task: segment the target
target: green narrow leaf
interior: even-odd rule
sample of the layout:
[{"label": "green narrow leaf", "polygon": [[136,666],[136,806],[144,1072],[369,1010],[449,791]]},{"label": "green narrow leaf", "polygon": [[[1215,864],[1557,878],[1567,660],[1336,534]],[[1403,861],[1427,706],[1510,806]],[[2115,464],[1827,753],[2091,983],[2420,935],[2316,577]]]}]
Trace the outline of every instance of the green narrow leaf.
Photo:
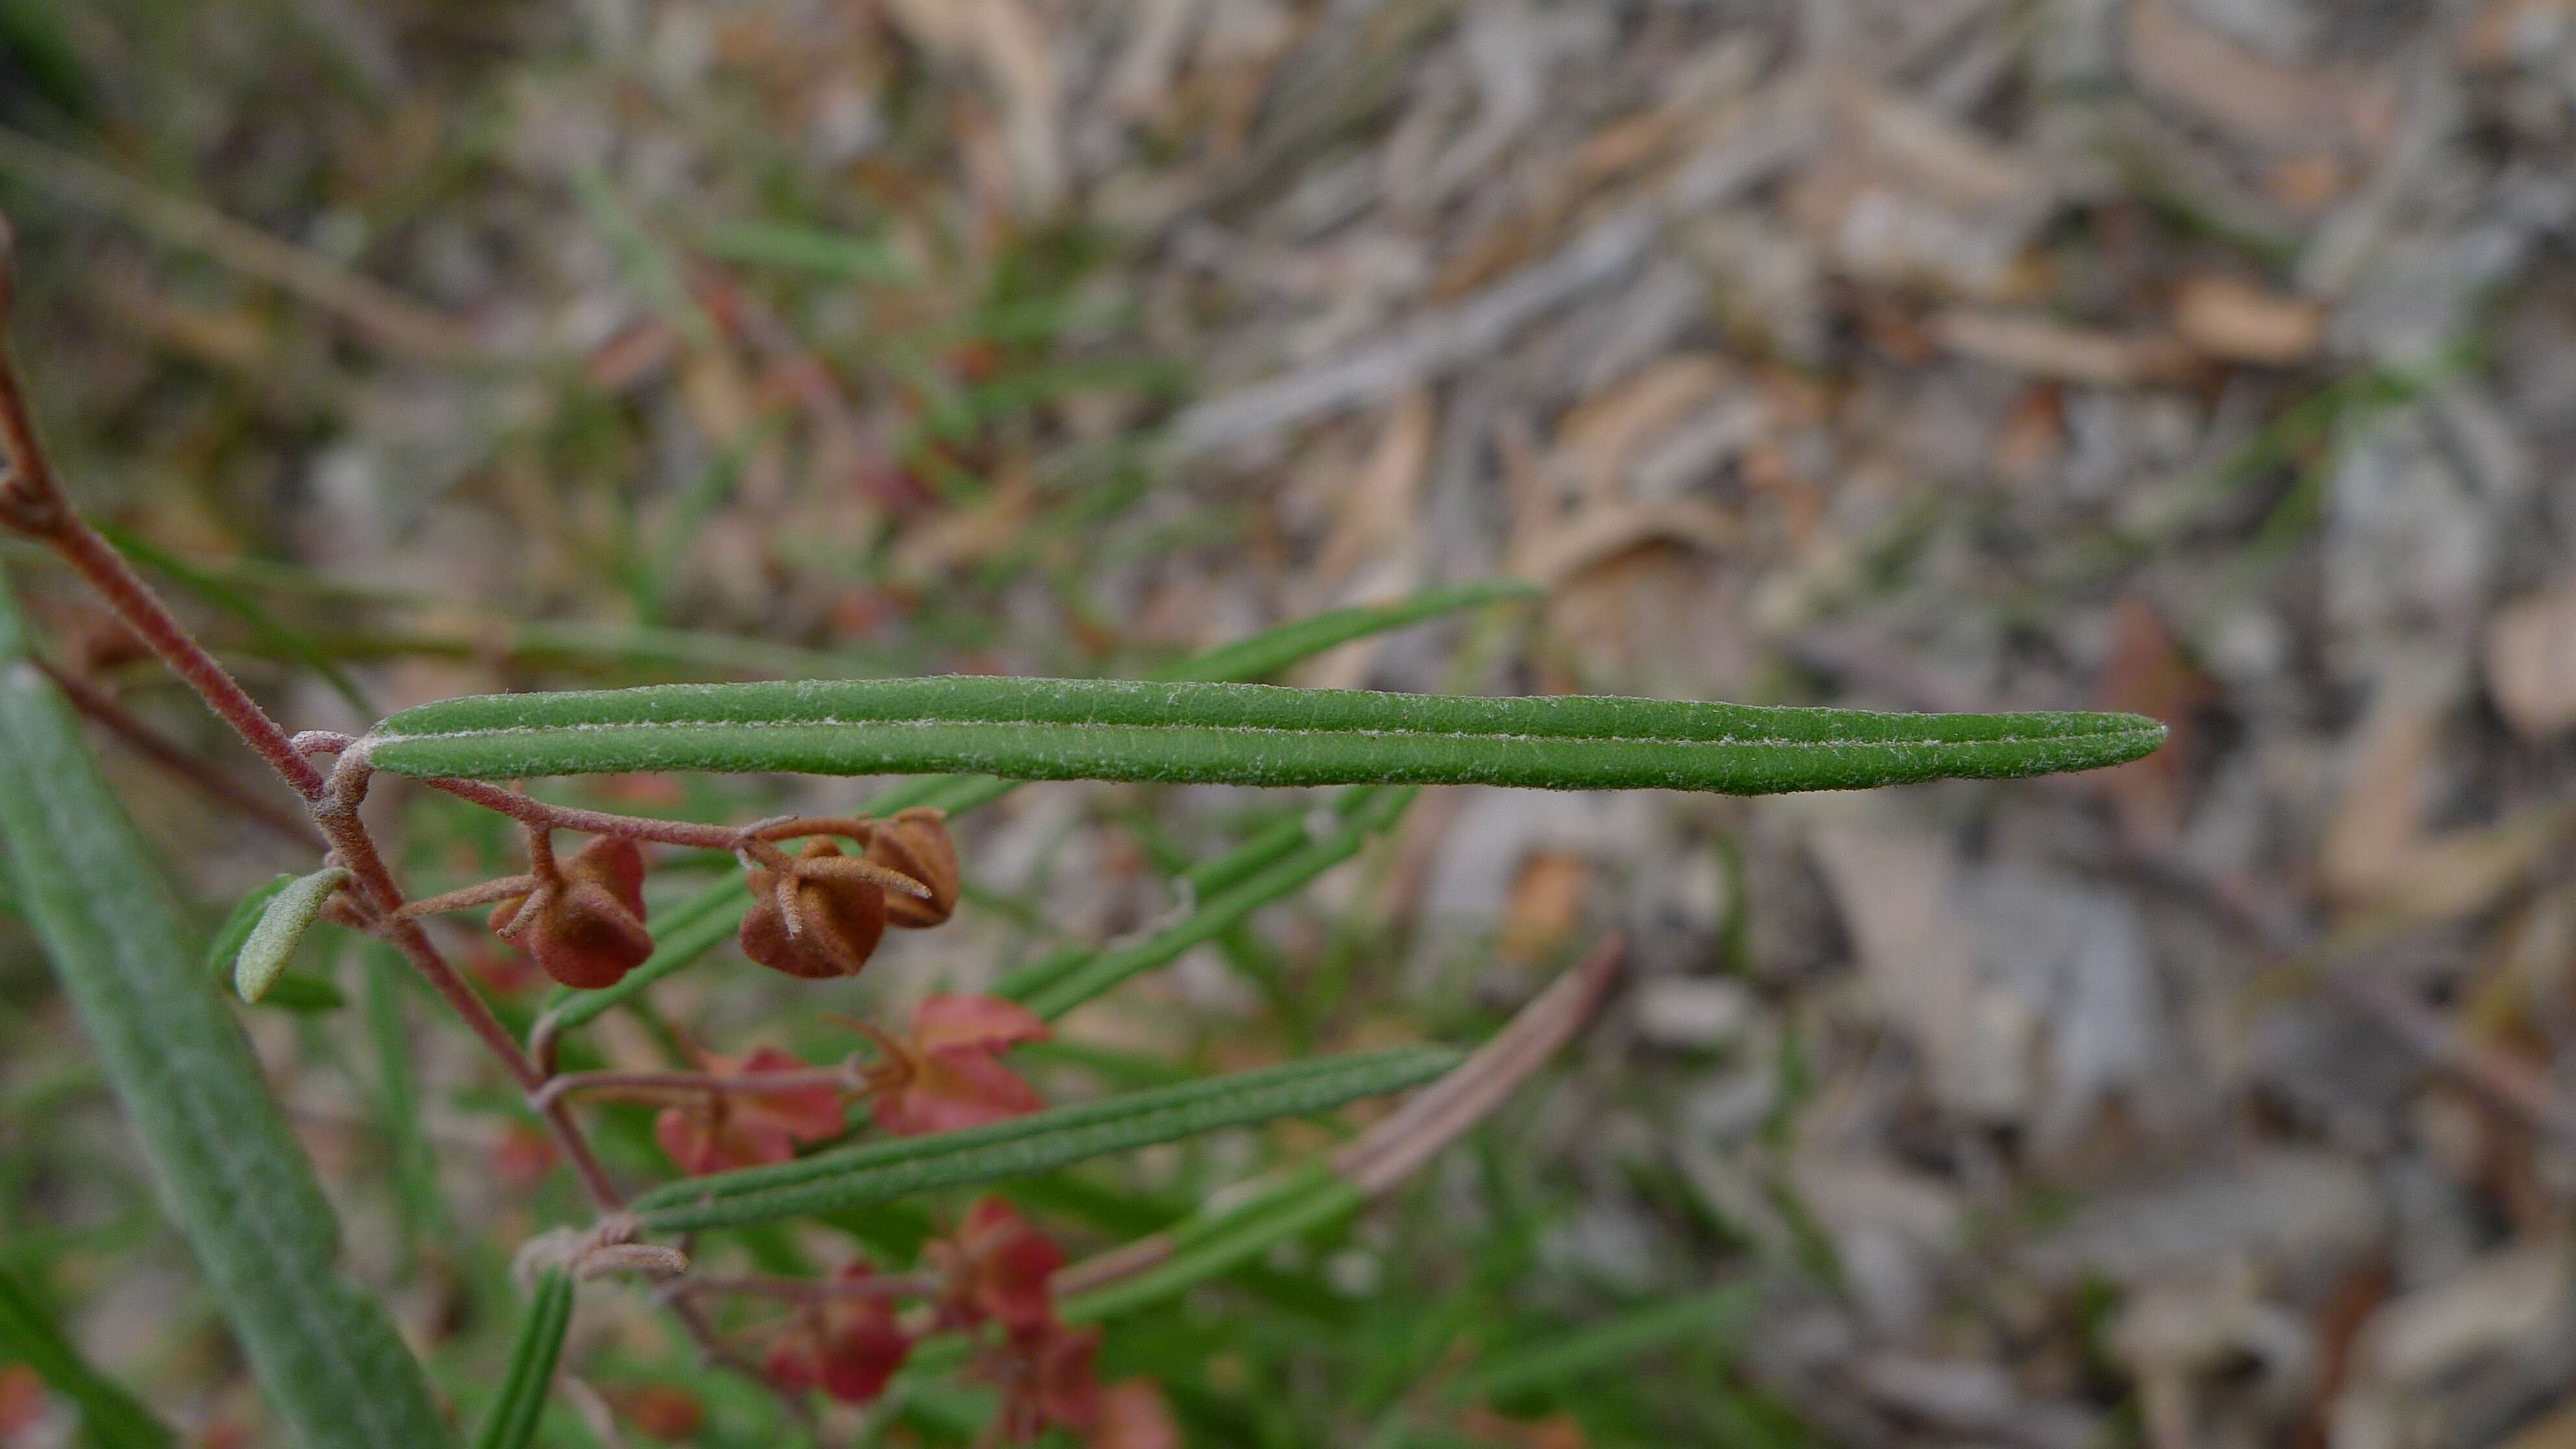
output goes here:
[{"label": "green narrow leaf", "polygon": [[237,994],[246,1002],[258,1002],[276,982],[330,895],[350,876],[345,868],[332,866],[293,880],[269,895],[254,926],[243,941],[234,968],[233,981]]},{"label": "green narrow leaf", "polygon": [[2008,778],[2125,763],[2161,745],[2165,727],[2141,716],[2081,713],[1897,714],[1593,697],[1468,698],[1244,685],[947,676],[923,679],[655,686],[628,690],[470,697],[423,706],[388,718],[356,746],[374,767],[398,774],[498,778],[575,773],[689,770],[869,774],[966,770],[1006,777],[1288,786],[1372,783],[1477,784],[1548,788],[1664,788],[1746,794],[1871,787],[1948,778]]},{"label": "green narrow leaf", "polygon": [[[1337,610],[1267,630],[1155,672],[1160,679],[1235,680],[1255,678],[1342,643],[1479,605],[1537,596],[1542,590],[1520,580],[1501,580],[1435,588],[1390,603]],[[691,964],[733,934],[750,902],[736,882],[718,882],[650,922],[657,945],[653,956],[612,987],[591,993],[557,987],[545,1001],[560,1029],[573,1030],[642,992],[654,982]],[[868,802],[869,812],[882,818],[906,807],[929,805],[956,817],[1009,793],[1021,782],[986,776],[941,775],[909,781],[881,793]],[[1258,867],[1239,851],[1225,857],[1239,873]],[[1347,813],[1368,797],[1347,791],[1336,807]],[[1062,965],[1092,953],[1078,948],[1064,955]]]},{"label": "green narrow leaf", "polygon": [[82,1425],[89,1438],[104,1449],[162,1449],[173,1441],[172,1432],[124,1389],[97,1371],[55,1324],[30,1291],[6,1271],[0,1269],[0,1361],[15,1360],[28,1364],[42,1381],[80,1407]]},{"label": "green narrow leaf", "polygon": [[473,1449],[522,1449],[533,1441],[570,1319],[574,1295],[571,1274],[559,1267],[546,1270],[536,1281],[519,1322],[503,1380],[473,1440]]},{"label": "green narrow leaf", "polygon": [[699,251],[714,259],[812,272],[853,281],[900,282],[912,274],[902,260],[881,242],[800,224],[755,222],[729,224],[711,228],[696,238]]},{"label": "green narrow leaf", "polygon": [[1041,1173],[1086,1158],[1277,1118],[1315,1113],[1358,1098],[1403,1089],[1446,1071],[1459,1057],[1445,1048],[1416,1047],[1295,1063],[1054,1109],[990,1126],[929,1137],[872,1143],[789,1162],[668,1184],[640,1196],[633,1205],[646,1230],[668,1232],[715,1228],[857,1206],[921,1192]]},{"label": "green narrow leaf", "polygon": [[[1526,580],[1501,579],[1435,587],[1383,604],[1348,607],[1289,622],[1150,671],[1147,678],[1163,682],[1253,682],[1342,644],[1478,606],[1542,597],[1545,589]],[[883,816],[914,805],[934,805],[956,815],[1005,794],[1021,782],[991,776],[937,776],[895,786],[870,802],[871,812]]]},{"label": "green narrow leaf", "polygon": [[1533,600],[1545,596],[1545,588],[1529,580],[1498,579],[1435,587],[1386,604],[1357,606],[1323,613],[1255,634],[1151,673],[1151,679],[1174,682],[1239,682],[1259,680],[1341,644],[1469,608],[1504,602]]},{"label": "green narrow leaf", "polygon": [[221,1008],[148,848],[110,791],[66,703],[28,661],[15,614],[0,586],[0,830],[21,899],[155,1172],[167,1210],[190,1246],[277,1414],[308,1449],[416,1449],[448,1442],[423,1378],[380,1306],[336,1269],[339,1230],[308,1163],[279,1113],[237,1023]]},{"label": "green narrow leaf", "polygon": [[1549,1338],[1519,1350],[1498,1355],[1454,1384],[1448,1396],[1454,1401],[1504,1398],[1615,1368],[1646,1354],[1698,1340],[1730,1338],[1750,1322],[1760,1298],[1753,1285],[1737,1283],[1637,1307],[1598,1325]]},{"label": "green narrow leaf", "polygon": [[1223,1214],[1192,1220],[1174,1229],[1171,1253],[1152,1268],[1063,1302],[1060,1314],[1070,1323],[1096,1322],[1148,1307],[1257,1260],[1281,1242],[1304,1236],[1356,1210],[1366,1199],[1360,1187],[1319,1162],[1275,1188]]},{"label": "green narrow leaf", "polygon": [[447,1235],[448,1219],[438,1186],[436,1160],[424,1128],[412,1060],[413,1038],[405,1020],[400,991],[407,965],[393,948],[379,941],[368,941],[362,965],[362,987],[368,1031],[377,1057],[377,1114],[392,1163],[391,1179],[407,1264],[425,1243]]},{"label": "green narrow leaf", "polygon": [[1402,789],[1376,794],[1333,833],[1262,868],[1196,907],[1190,914],[1143,939],[1073,959],[1046,958],[997,982],[992,993],[1020,1001],[1041,1017],[1054,1019],[1142,972],[1166,965],[1197,945],[1216,938],[1246,921],[1257,909],[1295,893],[1331,867],[1354,856],[1371,836],[1389,827],[1412,801],[1414,790]]}]

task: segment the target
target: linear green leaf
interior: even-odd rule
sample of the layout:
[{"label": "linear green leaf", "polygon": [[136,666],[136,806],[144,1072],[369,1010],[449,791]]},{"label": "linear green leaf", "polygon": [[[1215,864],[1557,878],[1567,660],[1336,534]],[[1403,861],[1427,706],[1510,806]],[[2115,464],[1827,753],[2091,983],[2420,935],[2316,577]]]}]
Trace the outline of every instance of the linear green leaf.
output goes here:
[{"label": "linear green leaf", "polygon": [[1060,1314],[1070,1323],[1096,1322],[1147,1307],[1260,1258],[1277,1244],[1323,1227],[1359,1207],[1366,1198],[1360,1186],[1318,1164],[1228,1213],[1185,1223],[1174,1230],[1171,1254],[1152,1268],[1064,1301]]},{"label": "linear green leaf", "polygon": [[1308,658],[1357,639],[1477,606],[1543,597],[1546,589],[1529,580],[1498,579],[1435,587],[1386,604],[1357,606],[1330,611],[1266,630],[1153,672],[1150,677],[1162,681],[1228,682],[1258,680]]},{"label": "linear green leaf", "polygon": [[[1140,973],[1169,963],[1195,946],[1218,937],[1244,922],[1259,908],[1296,892],[1328,869],[1356,854],[1368,838],[1391,825],[1411,802],[1413,789],[1377,793],[1331,834],[1260,869],[1201,904],[1184,918],[1140,940],[1072,960],[1043,959],[1027,971],[1012,973],[994,986],[994,994],[1015,998],[1042,1017],[1054,1019]],[[1042,977],[1036,968],[1056,968]]]},{"label": "linear green leaf", "polygon": [[26,658],[17,619],[0,586],[0,827],[21,900],[156,1174],[167,1210],[194,1253],[277,1413],[307,1449],[416,1449],[448,1442],[424,1380],[381,1308],[336,1269],[338,1229],[309,1165],[279,1113],[237,1024],[220,1005],[149,850],[109,789],[65,702]]},{"label": "linear green leaf", "polygon": [[638,1197],[633,1206],[645,1228],[661,1233],[723,1227],[858,1206],[919,1192],[1037,1174],[1089,1157],[1277,1118],[1319,1112],[1355,1099],[1402,1089],[1446,1071],[1459,1057],[1443,1048],[1413,1047],[1291,1064],[1058,1108],[1010,1121],[938,1136],[874,1143],[790,1162],[669,1184]]},{"label": "linear green leaf", "polygon": [[[1521,580],[1497,580],[1432,588],[1389,603],[1336,610],[1260,632],[1153,672],[1159,679],[1233,681],[1254,679],[1337,645],[1470,607],[1537,596],[1542,590]],[[650,984],[694,962],[733,932],[749,903],[746,893],[720,882],[683,902],[650,924],[658,946],[650,959],[613,986],[593,993],[557,988],[546,1001],[560,1029],[577,1028],[645,990]],[[1010,793],[1020,782],[985,775],[940,775],[913,779],[872,797],[867,808],[879,818],[913,806],[934,806],[956,817]]]},{"label": "linear green leaf", "polygon": [[[1289,622],[1149,671],[1147,679],[1161,682],[1253,682],[1339,645],[1469,608],[1543,596],[1544,588],[1525,580],[1500,579],[1434,587],[1388,603],[1348,607]],[[983,775],[949,775],[911,781],[892,788],[870,802],[872,812],[881,816],[913,805],[933,805],[957,815],[1005,794],[1020,782]]]},{"label": "linear green leaf", "polygon": [[242,944],[234,966],[233,981],[236,992],[246,1002],[258,1002],[283,973],[295,949],[320,912],[325,901],[349,876],[347,869],[335,865],[293,880],[269,895],[258,919]]},{"label": "linear green leaf", "polygon": [[124,1389],[98,1372],[63,1334],[28,1289],[4,1270],[0,1270],[0,1361],[15,1360],[28,1364],[43,1382],[79,1406],[83,1428],[89,1438],[103,1449],[162,1449],[173,1441],[172,1432]]},{"label": "linear green leaf", "polygon": [[922,679],[657,686],[628,690],[469,697],[418,707],[384,721],[359,746],[373,766],[400,774],[489,778],[620,771],[710,770],[861,774],[967,770],[1006,777],[1285,786],[1370,783],[1477,784],[1551,788],[1660,788],[1752,794],[1881,786],[1950,777],[2005,778],[2121,764],[2162,744],[2162,724],[2119,713],[1895,714],[1600,697],[1467,698],[1245,685],[946,676]]},{"label": "linear green leaf", "polygon": [[534,1438],[570,1319],[574,1295],[571,1274],[558,1266],[540,1274],[520,1319],[499,1392],[489,1406],[473,1441],[473,1449],[524,1449]]},{"label": "linear green leaf", "polygon": [[1555,1335],[1521,1350],[1498,1355],[1456,1382],[1448,1396],[1454,1401],[1501,1398],[1615,1368],[1639,1356],[1695,1340],[1731,1337],[1749,1322],[1760,1299],[1753,1285],[1736,1283],[1640,1306],[1598,1325],[1567,1334]]},{"label": "linear green leaf", "polygon": [[[1225,889],[1304,846],[1314,845],[1306,816],[1279,822],[1219,855],[1190,868],[1175,879],[1175,885],[1185,891],[1190,913],[1214,904]],[[1074,944],[1057,948],[1001,976],[990,993],[1021,1001],[1114,948]],[[1342,790],[1329,809],[1346,819],[1379,794],[1378,786]],[[1155,935],[1180,928],[1186,921],[1173,921]]]}]

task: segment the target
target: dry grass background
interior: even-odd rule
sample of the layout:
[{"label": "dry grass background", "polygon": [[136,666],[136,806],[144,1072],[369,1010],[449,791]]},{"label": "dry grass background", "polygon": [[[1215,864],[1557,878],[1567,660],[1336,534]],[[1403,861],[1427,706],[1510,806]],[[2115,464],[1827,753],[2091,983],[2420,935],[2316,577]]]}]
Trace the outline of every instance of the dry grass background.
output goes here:
[{"label": "dry grass background", "polygon": [[[1603,0],[583,0],[579,3],[0,2],[0,196],[22,231],[20,346],[74,485],[143,544],[190,562],[192,608],[297,725],[340,728],[423,697],[540,683],[885,671],[1119,672],[1310,610],[1505,572],[1552,585],[1538,612],[1352,646],[1298,682],[1952,708],[2117,707],[2172,721],[2167,752],[2102,777],[1772,801],[1434,791],[1388,853],[1073,1026],[1100,1043],[1297,1046],[1418,1035],[1519,995],[1600,930],[1628,933],[1639,969],[1614,1013],[1500,1129],[1305,1273],[1360,1306],[1334,1327],[1158,1365],[1210,1442],[2333,1445],[2576,1444],[2569,1195],[2576,1190],[2576,353],[2576,6],[2561,0]],[[183,1419],[257,1423],[221,1348],[154,1322],[176,1260],[122,1209],[111,1147],[57,1140],[63,1122],[104,1121],[23,935],[0,955],[0,1236],[47,1269],[105,1362],[145,1366]],[[1238,792],[1029,788],[968,832],[974,934],[888,974],[985,973],[1032,945],[1116,935],[1161,910],[1160,873],[1255,802]],[[1402,1318],[1372,1282],[1463,1294],[1461,1261],[1510,1265],[1464,1300],[1580,1326],[1648,1293],[1740,1277],[1763,1288],[1759,1327],[1709,1358],[1518,1405],[1438,1407],[1477,1326]],[[502,1236],[515,1224],[465,1047],[425,1039],[421,1066],[456,1220]],[[17,555],[65,663],[211,758],[227,747],[56,578]],[[257,1022],[392,1276],[380,1177],[311,1023]],[[278,846],[135,769],[137,805],[209,900],[277,869]],[[776,1003],[712,977],[674,999],[711,1040]],[[410,1269],[406,1318],[434,1338],[460,1289]],[[585,1328],[606,1355],[651,1332],[641,1313]],[[628,799],[709,809],[696,787],[632,782]]]}]

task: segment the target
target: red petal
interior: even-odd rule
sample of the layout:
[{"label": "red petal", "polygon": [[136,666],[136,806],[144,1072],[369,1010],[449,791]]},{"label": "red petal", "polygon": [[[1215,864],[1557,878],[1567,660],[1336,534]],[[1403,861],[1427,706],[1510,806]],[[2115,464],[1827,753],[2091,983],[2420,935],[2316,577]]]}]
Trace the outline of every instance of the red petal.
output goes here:
[{"label": "red petal", "polygon": [[1016,1118],[1040,1109],[1044,1104],[1033,1088],[992,1057],[971,1051],[954,1051],[925,1057],[919,1075],[899,1088],[878,1093],[871,1104],[871,1114],[882,1129],[897,1136],[914,1136],[958,1130]]},{"label": "red petal", "polygon": [[1046,1023],[1023,1005],[1003,999],[984,995],[938,993],[925,998],[912,1019],[910,1036],[915,1049],[928,1054],[956,1048],[975,1048],[991,1051],[1019,1042],[1046,1040],[1051,1033]]},{"label": "red petal", "polygon": [[836,1323],[825,1346],[821,1364],[821,1386],[834,1399],[856,1404],[869,1403],[879,1396],[910,1353],[913,1341],[893,1325],[888,1308],[879,1300],[862,1300],[874,1312],[860,1313],[853,1320]]},{"label": "red petal", "polygon": [[1088,1442],[1089,1449],[1181,1449],[1180,1433],[1157,1386],[1149,1379],[1131,1378],[1107,1387],[1099,1394],[1097,1424]]},{"label": "red petal", "polygon": [[764,1372],[771,1382],[784,1389],[798,1391],[814,1387],[820,1380],[820,1368],[810,1331],[796,1329],[784,1334],[773,1342],[764,1360]]},{"label": "red petal", "polygon": [[1049,1422],[1078,1431],[1089,1431],[1099,1419],[1101,1395],[1093,1369],[1100,1338],[1097,1328],[1077,1330],[1055,1327],[1046,1332],[1035,1344],[1033,1394],[1040,1413]]},{"label": "red petal", "polygon": [[720,1170],[724,1165],[718,1157],[711,1124],[703,1114],[677,1106],[664,1108],[655,1121],[655,1139],[664,1152],[684,1173],[692,1176],[708,1174]]},{"label": "red petal", "polygon": [[[836,1136],[845,1128],[839,1089],[820,1085],[753,1094],[735,1094],[735,1115],[747,1125],[756,1124],[783,1134],[794,1143],[808,1143]],[[809,1064],[775,1047],[756,1048],[732,1075],[806,1070]]]}]

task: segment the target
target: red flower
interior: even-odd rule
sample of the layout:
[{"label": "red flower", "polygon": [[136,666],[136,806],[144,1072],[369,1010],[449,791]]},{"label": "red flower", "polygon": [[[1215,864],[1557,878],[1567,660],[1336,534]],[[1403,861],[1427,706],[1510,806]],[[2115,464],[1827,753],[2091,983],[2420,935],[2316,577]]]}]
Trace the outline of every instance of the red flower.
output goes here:
[{"label": "red flower", "polygon": [[36,1425],[45,1417],[47,1410],[45,1385],[33,1368],[23,1363],[14,1363],[0,1367],[0,1437],[13,1436]]},{"label": "red flower", "polygon": [[559,983],[581,990],[609,987],[651,955],[654,945],[644,926],[643,880],[646,868],[639,846],[630,838],[603,836],[594,838],[530,895],[504,900],[493,908],[488,925],[497,934],[520,941],[542,969]]},{"label": "red flower", "polygon": [[1034,1442],[1051,1426],[1086,1434],[1100,1424],[1103,1398],[1093,1369],[1101,1334],[1096,1328],[1073,1329],[1051,1321],[1031,1333],[1013,1335],[978,1365],[977,1374],[995,1383],[1001,1391],[1000,1430],[1005,1443]]},{"label": "red flower", "polygon": [[618,1406],[630,1422],[645,1435],[662,1441],[681,1441],[693,1437],[703,1425],[705,1418],[704,1406],[695,1394],[682,1387],[666,1384],[647,1384],[622,1395]]},{"label": "red flower", "polygon": [[[772,1344],[763,1368],[773,1383],[790,1390],[819,1389],[834,1399],[861,1405],[876,1399],[911,1352],[913,1340],[897,1326],[887,1299],[875,1295],[851,1295],[802,1310],[788,1331]],[[863,1282],[873,1272],[863,1260],[845,1264],[837,1275],[845,1282]]]},{"label": "red flower", "polygon": [[496,1177],[515,1192],[524,1193],[534,1189],[556,1162],[558,1151],[552,1138],[535,1126],[520,1121],[506,1124],[490,1152],[491,1165]]},{"label": "red flower", "polygon": [[996,1320],[1014,1337],[1043,1331],[1052,1324],[1051,1276],[1066,1263],[1063,1251],[1019,1217],[1005,1200],[986,1196],[970,1206],[964,1224],[954,1238],[929,1244],[924,1254],[945,1278],[940,1317],[949,1325],[964,1327]]},{"label": "red flower", "polygon": [[[839,1135],[843,1127],[840,1090],[827,1084],[754,1092],[709,1092],[692,1103],[665,1108],[655,1122],[655,1136],[662,1149],[685,1173],[697,1175],[788,1160],[798,1145]],[[762,1046],[740,1061],[709,1055],[703,1065],[710,1075],[726,1077],[804,1069],[807,1064],[779,1049]]]},{"label": "red flower", "polygon": [[[748,877],[754,901],[739,927],[739,942],[744,954],[755,962],[794,976],[816,980],[859,973],[881,939],[887,920],[886,892],[879,884],[842,875],[758,869]],[[806,842],[796,862],[800,866],[840,857],[838,845],[817,837]],[[791,931],[781,894],[793,898],[795,929]]]},{"label": "red flower", "polygon": [[1015,1043],[1047,1039],[1046,1023],[1025,1008],[1001,998],[940,993],[926,998],[915,1013],[907,1039],[897,1040],[871,1031],[884,1056],[868,1070],[872,1117],[881,1129],[901,1137],[963,1129],[1024,1115],[1044,1105],[1036,1091],[999,1061],[996,1053]]},{"label": "red flower", "polygon": [[1107,1387],[1099,1396],[1097,1421],[1088,1441],[1089,1449],[1181,1449],[1181,1435],[1155,1382],[1144,1378],[1129,1378]]}]

